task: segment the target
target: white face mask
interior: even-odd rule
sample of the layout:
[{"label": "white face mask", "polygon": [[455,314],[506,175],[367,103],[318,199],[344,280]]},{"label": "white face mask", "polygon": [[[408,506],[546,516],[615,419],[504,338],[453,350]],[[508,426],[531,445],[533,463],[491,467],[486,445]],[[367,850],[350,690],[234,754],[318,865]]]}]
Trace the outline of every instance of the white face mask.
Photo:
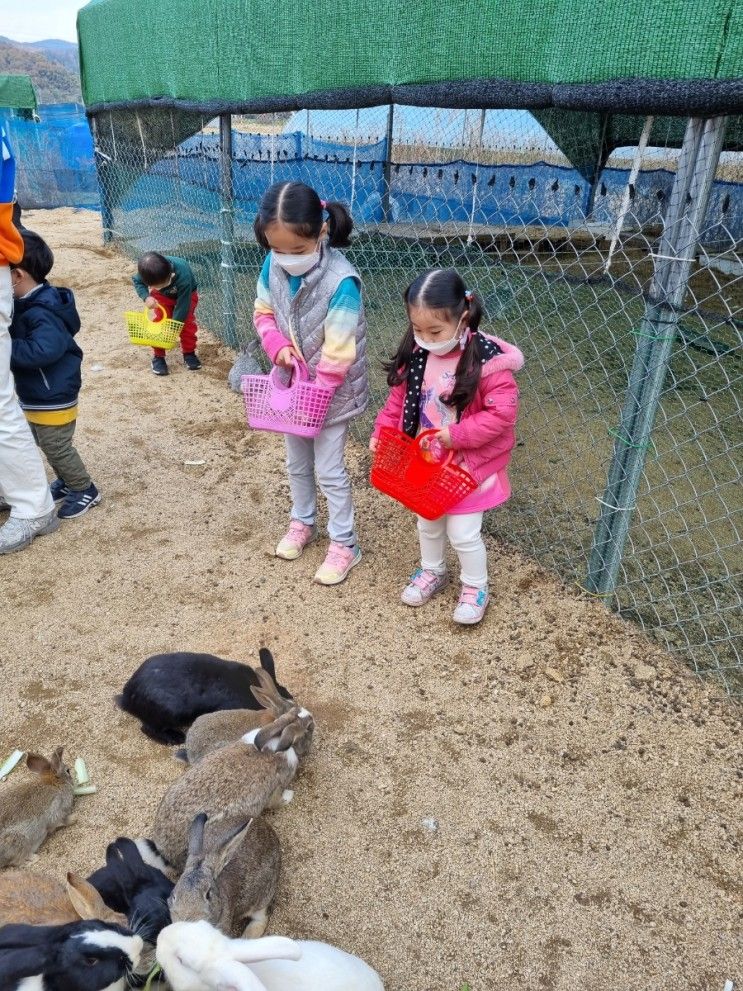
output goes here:
[{"label": "white face mask", "polygon": [[272,251],[273,257],[276,262],[288,275],[295,276],[302,276],[308,272],[317,265],[320,259],[320,252],[318,248],[315,251],[309,254],[296,255],[282,254]]},{"label": "white face mask", "polygon": [[414,341],[419,348],[426,350],[432,354],[441,356],[449,353],[456,347],[460,340],[461,336],[461,327],[458,326],[452,338],[442,341],[428,342],[423,340],[418,336],[414,334]]},{"label": "white face mask", "polygon": [[422,349],[426,350],[430,353],[436,355],[445,355],[452,351],[456,346],[458,342],[457,334],[450,339],[444,341],[428,342],[423,340],[414,334],[414,339],[417,346]]}]

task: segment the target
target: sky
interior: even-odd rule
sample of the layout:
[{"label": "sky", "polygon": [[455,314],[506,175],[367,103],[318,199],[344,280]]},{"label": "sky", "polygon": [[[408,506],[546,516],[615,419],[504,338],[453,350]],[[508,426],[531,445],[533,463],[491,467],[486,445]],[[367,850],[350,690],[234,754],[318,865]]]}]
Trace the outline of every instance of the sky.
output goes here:
[{"label": "sky", "polygon": [[85,0],[27,0],[23,2],[16,0],[0,0],[0,34],[18,41],[35,41],[49,39],[59,39],[76,42],[76,12],[85,4]]}]

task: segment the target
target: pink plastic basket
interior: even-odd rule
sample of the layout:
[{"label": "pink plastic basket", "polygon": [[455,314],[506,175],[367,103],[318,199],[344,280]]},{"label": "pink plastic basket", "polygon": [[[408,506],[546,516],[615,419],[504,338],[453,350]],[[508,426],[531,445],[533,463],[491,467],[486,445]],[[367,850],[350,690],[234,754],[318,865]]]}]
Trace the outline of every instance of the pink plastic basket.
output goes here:
[{"label": "pink plastic basket", "polygon": [[278,368],[274,367],[269,375],[244,375],[241,380],[247,420],[250,427],[254,429],[285,433],[311,438],[317,436],[321,430],[333,395],[333,390],[318,385],[310,380],[306,365],[293,361],[293,368],[288,385],[280,381]]}]

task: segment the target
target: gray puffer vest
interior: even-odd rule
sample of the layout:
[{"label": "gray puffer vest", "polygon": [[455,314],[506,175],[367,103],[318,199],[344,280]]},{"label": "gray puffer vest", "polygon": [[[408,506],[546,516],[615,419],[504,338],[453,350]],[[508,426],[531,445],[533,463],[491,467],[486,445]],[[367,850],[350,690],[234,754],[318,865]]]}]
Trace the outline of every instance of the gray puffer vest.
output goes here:
[{"label": "gray puffer vest", "polygon": [[[312,378],[320,360],[324,337],[324,323],[332,297],[343,279],[351,277],[361,283],[358,273],[341,252],[323,244],[319,264],[305,276],[295,296],[290,298],[289,278],[282,268],[271,259],[269,275],[269,288],[277,327],[287,339],[295,341],[306,361]],[[369,383],[366,347],[366,320],[362,301],[356,333],[356,357],[345,378],[334,394],[324,425],[330,426],[347,421],[360,415],[367,409],[369,401]]]}]

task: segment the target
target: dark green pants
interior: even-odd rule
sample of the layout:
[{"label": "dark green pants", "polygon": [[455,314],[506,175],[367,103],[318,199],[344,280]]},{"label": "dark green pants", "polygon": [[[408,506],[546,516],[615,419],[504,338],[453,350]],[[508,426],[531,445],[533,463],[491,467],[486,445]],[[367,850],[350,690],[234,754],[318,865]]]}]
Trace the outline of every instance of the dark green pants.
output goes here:
[{"label": "dark green pants", "polygon": [[53,426],[30,423],[31,430],[38,445],[57,476],[72,491],[83,491],[91,485],[91,479],[82,460],[72,442],[76,424],[76,420],[66,424]]}]

